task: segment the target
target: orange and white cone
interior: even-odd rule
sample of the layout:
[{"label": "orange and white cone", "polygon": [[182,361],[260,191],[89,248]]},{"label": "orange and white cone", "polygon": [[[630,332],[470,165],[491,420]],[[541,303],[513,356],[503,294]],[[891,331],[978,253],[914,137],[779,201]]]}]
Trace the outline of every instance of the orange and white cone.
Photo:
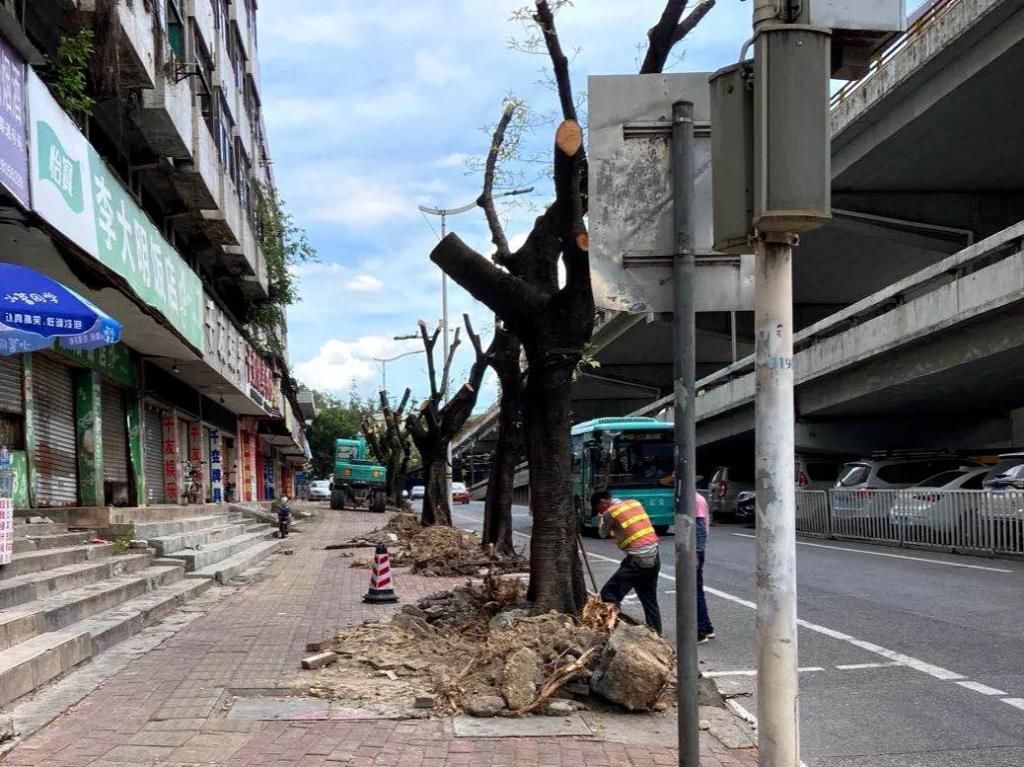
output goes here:
[{"label": "orange and white cone", "polygon": [[376,547],[369,589],[362,601],[370,603],[392,603],[400,601],[394,591],[389,553],[385,545],[381,544]]}]

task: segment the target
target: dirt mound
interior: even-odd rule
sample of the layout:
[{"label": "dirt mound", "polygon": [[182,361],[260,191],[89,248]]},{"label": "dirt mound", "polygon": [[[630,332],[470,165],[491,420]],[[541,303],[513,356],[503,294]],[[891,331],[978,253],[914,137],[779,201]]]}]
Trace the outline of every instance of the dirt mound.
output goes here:
[{"label": "dirt mound", "polygon": [[[477,576],[489,571],[504,573],[522,572],[528,565],[520,555],[505,556],[483,550],[481,538],[474,532],[443,526],[423,527],[415,514],[400,513],[394,515],[382,528],[329,548],[353,548],[375,546],[383,544],[389,548],[392,566],[411,566],[413,572],[428,576]],[[370,567],[372,560],[359,559],[352,563],[352,567]]]},{"label": "dirt mound", "polygon": [[[525,587],[521,580],[490,574],[483,581],[436,593],[404,608],[387,622],[371,623],[337,634],[332,647],[340,656],[338,663],[318,672],[308,691],[315,696],[365,704],[387,701],[411,708],[417,699],[435,695],[434,711],[441,714],[458,713],[474,708],[471,701],[498,695],[504,702],[499,716],[543,712],[557,698],[556,710],[605,704],[590,696],[589,680],[600,661],[619,619],[616,609],[593,598],[578,620],[556,612],[532,616],[525,600]],[[310,685],[308,674],[301,680]]]}]

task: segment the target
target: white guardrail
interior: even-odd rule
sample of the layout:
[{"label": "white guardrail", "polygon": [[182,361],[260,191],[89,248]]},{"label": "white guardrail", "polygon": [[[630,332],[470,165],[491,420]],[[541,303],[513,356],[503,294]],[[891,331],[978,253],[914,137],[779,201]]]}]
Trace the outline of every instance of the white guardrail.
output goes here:
[{"label": "white guardrail", "polygon": [[885,543],[904,546],[979,553],[1024,555],[1024,491],[948,490],[924,488],[902,490],[799,490],[796,494],[796,529],[800,535]]}]

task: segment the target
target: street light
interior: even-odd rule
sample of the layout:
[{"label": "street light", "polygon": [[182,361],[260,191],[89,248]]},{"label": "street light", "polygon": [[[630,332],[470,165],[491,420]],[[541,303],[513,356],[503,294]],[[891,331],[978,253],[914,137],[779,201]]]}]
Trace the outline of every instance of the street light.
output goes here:
[{"label": "street light", "polygon": [[[456,208],[438,208],[421,205],[417,208],[424,214],[429,214],[439,216],[441,220],[441,240],[446,236],[446,221],[447,217],[467,212],[479,206],[479,200]],[[442,365],[447,362],[449,353],[448,325],[447,277],[442,269],[442,317],[441,321],[443,341],[443,360]],[[450,442],[448,446],[446,465],[446,485],[449,503],[451,505],[452,458]],[[509,197],[527,194],[533,191],[533,186],[528,186],[511,190],[492,195],[492,198]],[[448,386],[444,391],[444,399],[447,404],[448,398]]]},{"label": "street light", "polygon": [[[373,357],[372,360],[382,365],[382,390],[386,392],[387,391],[386,382],[386,367],[387,363],[395,361],[402,358],[422,353],[425,350],[413,350],[388,358],[381,358]],[[409,337],[402,337],[405,338],[412,338],[416,336],[411,336]]]}]

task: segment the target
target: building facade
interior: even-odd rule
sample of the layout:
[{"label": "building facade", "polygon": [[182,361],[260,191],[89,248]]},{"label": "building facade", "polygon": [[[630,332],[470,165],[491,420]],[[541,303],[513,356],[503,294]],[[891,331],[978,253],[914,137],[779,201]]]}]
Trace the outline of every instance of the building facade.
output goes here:
[{"label": "building facade", "polygon": [[[309,458],[303,415],[288,375],[284,320],[273,327],[248,323],[252,306],[269,298],[268,270],[261,239],[259,196],[274,186],[261,109],[255,0],[0,0],[0,260],[25,265],[75,290],[122,323],[122,342],[93,352],[0,350],[0,442],[13,450],[16,477],[15,508],[123,506],[261,500],[294,494],[294,477]],[[77,47],[90,51],[78,67],[59,54]],[[68,78],[77,71],[85,76],[86,88],[69,93]]]}]

